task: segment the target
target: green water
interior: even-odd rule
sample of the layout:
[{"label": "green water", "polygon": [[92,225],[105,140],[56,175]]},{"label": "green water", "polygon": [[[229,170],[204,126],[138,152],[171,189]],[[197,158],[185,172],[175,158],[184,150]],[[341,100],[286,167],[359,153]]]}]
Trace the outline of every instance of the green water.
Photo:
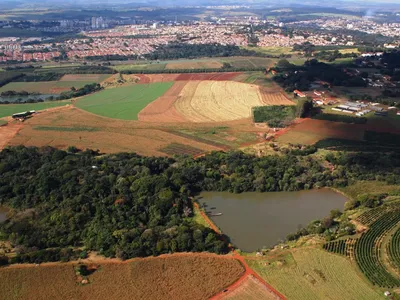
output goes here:
[{"label": "green water", "polygon": [[218,213],[222,213],[222,216],[209,216],[223,232],[230,237],[232,243],[241,250],[251,252],[264,247],[272,247],[280,241],[285,239],[287,235],[308,224],[313,220],[320,219],[328,215],[331,210],[336,209],[343,210],[344,204],[347,200],[344,196],[329,189],[295,192],[246,193],[240,194],[234,194],[226,192],[203,192],[199,197],[200,204],[205,203],[207,212]]}]

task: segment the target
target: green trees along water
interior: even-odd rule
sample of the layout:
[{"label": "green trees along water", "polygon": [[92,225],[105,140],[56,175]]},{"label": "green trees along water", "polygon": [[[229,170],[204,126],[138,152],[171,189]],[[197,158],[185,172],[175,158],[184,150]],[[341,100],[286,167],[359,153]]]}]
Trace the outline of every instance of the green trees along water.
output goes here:
[{"label": "green trees along water", "polygon": [[13,208],[13,212],[8,220],[0,225],[0,237],[11,241],[20,254],[12,261],[17,262],[68,259],[83,255],[81,249],[96,250],[105,255],[126,258],[182,251],[206,251],[224,254],[227,250],[227,240],[209,229],[194,222],[192,218],[193,205],[190,197],[202,191],[228,191],[238,193],[249,191],[294,191],[326,186],[344,186],[353,180],[375,180],[378,175],[380,180],[394,181],[399,168],[400,154],[375,153],[371,155],[360,153],[336,153],[327,157],[336,168],[332,171],[324,167],[308,150],[304,154],[301,150],[282,156],[268,156],[260,158],[240,152],[214,152],[198,159],[187,157],[168,158],[162,157],[144,157],[130,153],[103,155],[91,150],[66,152],[49,147],[37,148],[20,146],[3,150],[0,154],[0,204]]}]

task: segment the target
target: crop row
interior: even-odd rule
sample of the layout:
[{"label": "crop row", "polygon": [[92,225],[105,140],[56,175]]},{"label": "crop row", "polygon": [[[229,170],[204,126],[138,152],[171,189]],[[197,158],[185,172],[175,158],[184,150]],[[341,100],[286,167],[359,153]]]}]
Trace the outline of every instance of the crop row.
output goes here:
[{"label": "crop row", "polygon": [[330,252],[339,254],[344,255],[346,255],[346,250],[347,246],[346,244],[346,240],[337,240],[339,241],[334,241],[324,244],[323,248],[327,251]]},{"label": "crop row", "polygon": [[399,227],[392,237],[389,244],[388,245],[388,250],[389,258],[391,262],[396,268],[400,268],[400,229]]},{"label": "crop row", "polygon": [[400,222],[400,214],[395,209],[384,214],[374,222],[370,226],[369,230],[362,234],[362,236],[356,241],[355,248],[355,258],[361,270],[370,281],[376,286],[392,288],[396,286],[400,286],[400,280],[386,270],[380,259],[381,253],[381,241],[385,234]]},{"label": "crop row", "polygon": [[377,220],[382,216],[386,214],[389,211],[395,210],[399,208],[398,204],[394,204],[390,205],[391,204],[387,205],[383,205],[379,207],[371,209],[358,216],[356,220],[357,221],[364,225],[368,226],[375,222]]}]

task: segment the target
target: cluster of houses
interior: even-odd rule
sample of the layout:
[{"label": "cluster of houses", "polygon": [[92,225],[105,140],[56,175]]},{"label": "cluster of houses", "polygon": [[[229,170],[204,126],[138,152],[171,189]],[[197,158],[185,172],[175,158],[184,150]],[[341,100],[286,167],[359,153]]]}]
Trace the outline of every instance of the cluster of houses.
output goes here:
[{"label": "cluster of houses", "polygon": [[324,105],[332,105],[337,103],[338,102],[337,98],[334,97],[327,92],[325,91],[319,91],[315,90],[311,92],[303,92],[298,90],[294,90],[294,93],[293,91],[295,97],[304,98],[308,97],[312,98],[314,104],[319,106]]}]

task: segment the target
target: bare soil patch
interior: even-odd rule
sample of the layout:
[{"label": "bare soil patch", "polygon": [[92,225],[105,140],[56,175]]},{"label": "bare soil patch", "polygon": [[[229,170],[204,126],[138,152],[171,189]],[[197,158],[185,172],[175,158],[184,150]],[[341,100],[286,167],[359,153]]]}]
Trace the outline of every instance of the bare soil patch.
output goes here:
[{"label": "bare soil patch", "polygon": [[13,138],[23,126],[21,123],[12,122],[11,120],[11,123],[8,124],[3,126],[0,126],[0,152],[9,142],[9,141],[13,139]]},{"label": "bare soil patch", "polygon": [[232,291],[228,291],[228,293],[220,299],[229,300],[244,300],[242,299],[251,300],[273,300],[280,299],[279,297],[267,289],[265,285],[263,284],[257,279],[250,274],[237,288]]},{"label": "bare soil patch", "polygon": [[175,110],[174,103],[179,98],[180,93],[187,83],[184,81],[180,81],[175,83],[165,94],[149,104],[143,110],[139,112],[138,116],[138,120],[146,122],[191,122]]},{"label": "bare soil patch", "polygon": [[268,105],[295,105],[295,103],[289,99],[283,94],[279,92],[270,92],[266,90],[262,89],[260,89],[262,97],[262,100],[263,104]]},{"label": "bare soil patch", "polygon": [[314,144],[320,140],[330,138],[335,138],[355,140],[362,140],[365,129],[365,124],[349,124],[322,120],[306,119],[285,131],[285,133],[279,136],[278,141],[286,143]]}]

